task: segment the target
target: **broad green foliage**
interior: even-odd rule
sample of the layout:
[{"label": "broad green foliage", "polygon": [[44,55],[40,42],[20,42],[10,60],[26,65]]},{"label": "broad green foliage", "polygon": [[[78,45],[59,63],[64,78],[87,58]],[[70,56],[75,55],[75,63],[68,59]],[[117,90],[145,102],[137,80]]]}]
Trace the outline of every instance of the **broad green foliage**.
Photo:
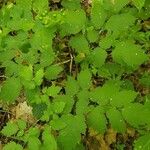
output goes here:
[{"label": "broad green foliage", "polygon": [[0,99],[6,100],[4,101],[10,103],[16,102],[15,101],[18,96],[19,96],[21,88],[21,84],[19,79],[17,78],[12,77],[12,78],[7,79],[1,89],[0,94]]},{"label": "broad green foliage", "polygon": [[3,147],[3,150],[11,150],[13,148],[15,150],[23,150],[23,147],[19,144],[14,143],[16,142],[11,142],[9,143]]},{"label": "broad green foliage", "polygon": [[97,131],[101,133],[104,133],[106,129],[106,119],[104,114],[104,110],[99,107],[97,107],[93,109],[89,114],[87,120],[87,122],[90,128],[92,128]]},{"label": "broad green foliage", "polygon": [[63,17],[64,19],[60,27],[60,33],[63,37],[64,36],[72,34],[75,34],[79,32],[84,29],[86,20],[86,16],[84,11],[80,9],[75,11],[71,10],[67,10],[63,12]]},{"label": "broad green foliage", "polygon": [[129,13],[121,13],[123,14],[119,14],[111,16],[107,22],[105,28],[109,31],[107,32],[112,32],[113,35],[117,38],[119,35],[120,34],[125,31],[127,31],[127,29],[134,24],[136,18]]},{"label": "broad green foliage", "polygon": [[[115,62],[122,64],[123,66],[125,62],[126,64],[127,65],[135,68],[137,67],[141,64],[148,60],[148,57],[140,47],[136,45],[129,41],[124,41],[126,42],[118,42],[116,46],[116,47],[112,53],[113,58]],[[130,52],[130,56],[129,54]]]},{"label": "broad green foliage", "polygon": [[103,67],[101,66],[104,65],[107,55],[107,52],[99,47],[98,47],[94,49],[93,50],[90,55],[91,63],[97,68]]},{"label": "broad green foliage", "polygon": [[84,35],[80,34],[78,35],[77,35],[71,38],[69,43],[72,48],[76,50],[75,51],[78,53],[82,53],[87,54],[89,53],[89,47],[88,42],[85,37]]},{"label": "broad green foliage", "polygon": [[[2,110],[10,107],[10,115],[12,108],[22,101],[21,97],[24,96],[23,98],[32,109],[34,124],[30,119],[24,120],[15,118],[15,116],[5,124],[0,132],[5,141],[2,138],[3,149],[6,150],[75,150],[91,149],[84,146],[88,143],[86,143],[91,131],[101,134],[105,134],[109,128],[117,133],[126,135],[129,127],[134,129],[139,137],[135,136],[133,144],[135,150],[146,150],[150,149],[149,133],[150,123],[150,99],[149,90],[150,84],[149,63],[150,59],[149,52],[150,47],[149,40],[150,34],[149,30],[150,4],[150,0],[93,0],[89,1],[73,0],[14,0],[1,5],[0,14],[0,102]],[[118,140],[113,145],[117,149],[123,149],[126,145]]]},{"label": "broad green foliage", "polygon": [[142,136],[137,140],[135,141],[134,148],[136,150],[146,150],[150,149],[150,134],[148,133]]},{"label": "broad green foliage", "polygon": [[78,116],[66,115],[61,118],[64,123],[66,123],[66,127],[60,131],[60,134],[58,138],[58,144],[61,145],[62,149],[68,150],[73,149],[75,149],[76,145],[80,142],[81,138],[80,133],[85,134],[86,125],[83,116],[77,115]]},{"label": "broad green foliage", "polygon": [[144,6],[145,0],[132,0],[134,5],[140,10],[142,10],[140,9]]},{"label": "broad green foliage", "polygon": [[12,122],[13,123],[9,122],[8,122],[6,126],[2,129],[1,133],[5,135],[6,136],[10,136],[16,134],[19,129],[17,125],[16,124]]},{"label": "broad green foliage", "polygon": [[87,38],[89,41],[89,42],[93,43],[91,42],[96,42],[98,40],[99,36],[99,34],[97,30],[96,31],[92,25],[91,27],[87,28]]},{"label": "broad green foliage", "polygon": [[126,128],[125,122],[123,118],[122,117],[121,112],[114,108],[113,108],[109,110],[108,109],[107,116],[110,122],[112,128],[118,132],[121,133],[125,132]]},{"label": "broad green foliage", "polygon": [[96,29],[100,29],[103,25],[107,17],[107,13],[104,9],[102,3],[102,1],[100,0],[93,0],[92,3],[91,16],[91,20],[92,24]]}]

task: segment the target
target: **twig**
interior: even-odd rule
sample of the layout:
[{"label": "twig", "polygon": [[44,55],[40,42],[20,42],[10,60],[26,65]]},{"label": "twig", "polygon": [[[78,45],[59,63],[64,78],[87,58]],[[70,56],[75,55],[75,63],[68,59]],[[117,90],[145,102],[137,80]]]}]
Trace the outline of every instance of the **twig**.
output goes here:
[{"label": "twig", "polygon": [[72,54],[70,53],[71,60],[70,58],[71,62],[70,60],[70,69],[69,67],[70,71],[69,69],[71,75],[72,70],[73,58]]}]

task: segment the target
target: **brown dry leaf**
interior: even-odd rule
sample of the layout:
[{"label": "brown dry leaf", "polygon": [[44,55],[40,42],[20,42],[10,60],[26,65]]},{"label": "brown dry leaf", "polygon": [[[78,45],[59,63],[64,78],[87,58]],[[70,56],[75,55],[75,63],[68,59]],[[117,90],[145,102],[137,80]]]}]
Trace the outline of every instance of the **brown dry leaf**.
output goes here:
[{"label": "brown dry leaf", "polygon": [[104,137],[104,136],[100,134],[96,136],[96,139],[99,141],[100,145],[100,150],[109,150],[109,145],[105,142]]},{"label": "brown dry leaf", "polygon": [[88,141],[89,143],[88,142],[89,148],[91,150],[109,150],[109,145],[105,142],[104,137],[105,136],[101,134],[97,134],[99,133],[92,129],[89,129],[90,140]]},{"label": "brown dry leaf", "polygon": [[19,103],[18,105],[14,107],[12,111],[15,116],[15,119],[19,119],[20,118],[30,123],[36,122],[35,121],[35,120],[32,113],[32,107],[28,106],[26,102],[26,101]]},{"label": "brown dry leaf", "polygon": [[135,129],[131,128],[128,128],[127,130],[127,134],[132,137],[136,136],[135,135]]},{"label": "brown dry leaf", "polygon": [[116,142],[116,140],[117,132],[110,128],[111,129],[108,129],[106,134],[105,137],[105,141],[106,141],[108,145],[112,145],[111,144]]}]

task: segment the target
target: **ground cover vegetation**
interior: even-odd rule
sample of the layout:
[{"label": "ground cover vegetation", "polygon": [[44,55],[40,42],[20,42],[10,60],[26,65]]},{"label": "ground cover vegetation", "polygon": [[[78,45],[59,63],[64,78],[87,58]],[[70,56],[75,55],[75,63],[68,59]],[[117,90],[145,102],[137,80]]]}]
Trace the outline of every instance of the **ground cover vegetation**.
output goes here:
[{"label": "ground cover vegetation", "polygon": [[150,150],[150,44],[150,0],[48,0],[4,0],[0,2],[0,107],[0,149],[7,150],[107,150]]}]

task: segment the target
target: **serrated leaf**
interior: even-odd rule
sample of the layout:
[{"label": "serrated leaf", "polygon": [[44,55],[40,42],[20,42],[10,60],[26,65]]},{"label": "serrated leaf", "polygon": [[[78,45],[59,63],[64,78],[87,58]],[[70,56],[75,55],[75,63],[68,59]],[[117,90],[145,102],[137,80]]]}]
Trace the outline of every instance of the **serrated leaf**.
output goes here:
[{"label": "serrated leaf", "polygon": [[51,50],[52,51],[48,50],[46,50],[42,52],[40,59],[40,66],[42,67],[46,67],[52,64],[55,58],[55,55],[53,51]]},{"label": "serrated leaf", "polygon": [[41,13],[46,10],[48,10],[48,0],[44,0],[40,1],[41,0],[33,0],[33,10],[36,12],[40,12]]},{"label": "serrated leaf", "polygon": [[73,96],[78,93],[79,89],[79,86],[77,82],[73,77],[69,76],[68,76],[65,88],[66,94],[69,95]]},{"label": "serrated leaf", "polygon": [[33,79],[36,85],[39,85],[37,86],[41,85],[41,84],[43,80],[44,74],[44,70],[43,69],[39,69],[36,73],[34,78]]},{"label": "serrated leaf", "polygon": [[61,1],[62,6],[66,9],[74,10],[79,9],[81,8],[80,1],[81,0],[75,0],[77,1],[71,0],[62,0],[62,3]]},{"label": "serrated leaf", "polygon": [[53,105],[53,111],[58,114],[63,112],[63,110],[65,106],[65,102],[54,102]]},{"label": "serrated leaf", "polygon": [[110,102],[113,106],[118,107],[122,107],[127,106],[132,102],[134,101],[137,95],[137,92],[129,90],[127,91],[128,90],[124,90],[122,91],[121,91],[112,96],[112,99],[111,97]]},{"label": "serrated leaf", "polygon": [[63,68],[57,65],[53,65],[48,67],[47,67],[45,71],[45,76],[48,80],[52,80],[57,78],[59,74],[62,70]]},{"label": "serrated leaf", "polygon": [[82,53],[87,54],[89,53],[89,46],[88,42],[83,34],[78,34],[74,36],[70,39],[69,44],[73,49],[76,49],[74,50],[78,53]]},{"label": "serrated leaf", "polygon": [[21,88],[20,80],[17,78],[12,77],[12,78],[7,79],[3,86],[2,87],[0,93],[0,99],[1,99],[5,102],[11,103],[15,102],[16,98],[19,96]]},{"label": "serrated leaf", "polygon": [[23,147],[21,145],[14,142],[10,142],[6,144],[3,148],[3,150],[12,150],[12,148],[15,150],[23,150]]},{"label": "serrated leaf", "polygon": [[97,41],[99,37],[99,32],[94,29],[94,27],[91,27],[87,28],[87,37],[88,41],[92,43]]},{"label": "serrated leaf", "polygon": [[39,139],[38,138],[33,136],[34,137],[29,137],[27,145],[28,149],[29,150],[36,150],[34,149],[39,150],[40,150],[41,143]]},{"label": "serrated leaf", "polygon": [[60,130],[66,127],[66,123],[65,123],[61,120],[59,119],[55,119],[51,121],[50,124],[52,127],[52,129],[56,130]]},{"label": "serrated leaf", "polygon": [[149,114],[150,116],[150,112],[147,108],[146,110],[145,108],[142,104],[136,103],[132,104],[131,104],[127,106],[127,107],[123,109],[122,114],[124,118],[128,123],[134,127],[139,128],[137,127],[142,126],[150,123]]},{"label": "serrated leaf", "polygon": [[75,116],[69,115],[70,114],[62,116],[62,121],[66,123],[66,127],[60,131],[60,133],[58,139],[58,143],[61,149],[70,150],[70,149],[74,149],[76,147],[77,143],[79,143],[81,139],[81,134],[84,134],[85,132],[86,126],[85,121],[83,116],[78,116],[80,115]]},{"label": "serrated leaf", "polygon": [[43,92],[47,94],[49,96],[56,97],[60,91],[61,89],[61,87],[53,85],[47,88],[43,89]]},{"label": "serrated leaf", "polygon": [[115,50],[112,53],[113,59],[118,63],[123,64],[124,61],[128,66],[134,67],[137,67],[143,63],[148,60],[148,57],[141,48],[137,45],[136,45],[129,41],[125,41],[127,42],[119,42],[116,46]]},{"label": "serrated leaf", "polygon": [[51,132],[51,128],[48,126],[46,126],[42,134],[43,146],[42,144],[43,150],[45,149],[50,150],[57,150],[57,144],[55,139],[52,133]]},{"label": "serrated leaf", "polygon": [[94,90],[90,92],[90,97],[92,101],[97,102],[102,105],[104,105],[108,104],[113,95],[118,93],[120,88],[120,82],[113,80],[109,80],[109,81],[105,83],[102,87],[98,87],[94,89]]},{"label": "serrated leaf", "polygon": [[99,43],[99,46],[104,49],[107,49],[111,47],[112,45],[113,47],[113,42],[114,44],[115,39],[113,35],[107,35],[107,36],[101,39]]},{"label": "serrated leaf", "polygon": [[56,97],[55,100],[57,102],[61,102],[65,103],[65,108],[64,106],[63,114],[67,114],[71,112],[74,104],[74,100],[72,96],[68,95],[60,95]]},{"label": "serrated leaf", "polygon": [[21,130],[24,130],[26,127],[27,126],[26,121],[19,119],[17,121],[18,128]]},{"label": "serrated leaf", "polygon": [[109,0],[112,2],[110,2],[112,5],[112,9],[116,12],[118,12],[130,2],[129,0]]},{"label": "serrated leaf", "polygon": [[148,132],[147,134],[140,136],[136,141],[135,139],[134,146],[134,150],[149,150],[150,148],[150,135]]},{"label": "serrated leaf", "polygon": [[118,37],[118,34],[122,32],[127,30],[128,28],[134,24],[136,18],[129,13],[122,13],[124,14],[119,14],[111,16],[109,20],[107,22],[105,27],[107,30],[111,32],[112,31],[113,31],[113,35],[116,37]]},{"label": "serrated leaf", "polygon": [[19,74],[22,80],[31,81],[33,77],[33,68],[30,64],[30,66],[21,66],[20,69],[20,73]]},{"label": "serrated leaf", "polygon": [[77,95],[78,100],[76,106],[76,114],[86,114],[89,102],[89,92],[85,90],[84,91],[80,91]]},{"label": "serrated leaf", "polygon": [[1,131],[2,134],[9,137],[15,134],[16,134],[19,129],[16,123],[12,122],[8,122],[6,125],[5,127],[4,125],[4,127]]},{"label": "serrated leaf", "polygon": [[86,70],[81,70],[81,71],[78,75],[77,80],[79,84],[82,89],[88,89],[91,85],[91,73],[89,69],[84,69]]},{"label": "serrated leaf", "polygon": [[64,36],[78,33],[79,32],[83,29],[84,29],[86,21],[86,16],[84,11],[82,10],[70,11],[72,10],[66,10],[64,13],[64,20],[61,26],[60,27],[61,30],[60,33],[63,37]]},{"label": "serrated leaf", "polygon": [[107,57],[107,52],[99,47],[95,48],[91,53],[90,58],[92,64],[97,68],[100,68],[103,64],[104,66],[105,60]]},{"label": "serrated leaf", "polygon": [[121,114],[117,109],[113,108],[111,110],[110,108],[107,112],[107,116],[111,125],[112,128],[116,131],[120,133],[124,133],[126,129],[126,125]]},{"label": "serrated leaf", "polygon": [[91,17],[91,21],[93,25],[96,29],[100,29],[103,25],[107,17],[107,12],[105,11],[101,1],[93,0],[92,2]]},{"label": "serrated leaf", "polygon": [[145,4],[145,0],[132,0],[133,3],[140,11],[141,9],[144,5]]},{"label": "serrated leaf", "polygon": [[87,121],[88,127],[93,129],[97,131],[98,131],[98,132],[103,134],[105,131],[107,127],[107,125],[106,127],[107,121],[104,114],[104,110],[100,107],[97,107],[95,108],[89,113],[87,117]]}]

